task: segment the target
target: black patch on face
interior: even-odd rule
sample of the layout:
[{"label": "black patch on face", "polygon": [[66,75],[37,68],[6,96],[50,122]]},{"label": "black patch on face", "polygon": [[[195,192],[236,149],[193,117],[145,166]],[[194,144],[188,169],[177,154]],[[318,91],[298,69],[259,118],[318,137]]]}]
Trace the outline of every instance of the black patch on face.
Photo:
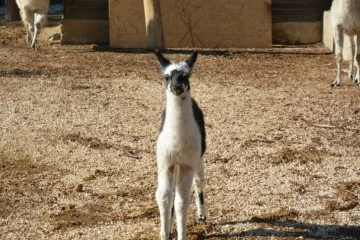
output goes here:
[{"label": "black patch on face", "polygon": [[174,95],[178,96],[187,91],[190,89],[189,80],[189,75],[181,71],[179,71],[175,70],[171,72],[171,75],[166,77],[167,83],[169,87],[169,88]]},{"label": "black patch on face", "polygon": [[204,196],[203,192],[201,192],[198,194],[199,200],[201,205],[204,205]]}]

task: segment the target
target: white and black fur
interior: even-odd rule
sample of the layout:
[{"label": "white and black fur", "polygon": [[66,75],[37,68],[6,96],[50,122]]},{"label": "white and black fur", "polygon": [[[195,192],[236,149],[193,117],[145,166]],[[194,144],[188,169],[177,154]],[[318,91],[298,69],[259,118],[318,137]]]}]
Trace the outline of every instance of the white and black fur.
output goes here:
[{"label": "white and black fur", "polygon": [[203,113],[196,102],[191,96],[189,80],[192,70],[197,58],[198,53],[195,50],[188,59],[182,62],[175,63],[168,60],[159,52],[155,52],[161,66],[163,75],[166,80],[166,107],[163,113],[162,122],[156,148],[158,173],[158,187],[156,193],[156,198],[160,213],[160,219],[161,223],[160,232],[160,236],[161,240],[168,240],[170,237],[174,212],[176,217],[178,240],[186,240],[186,233],[187,215],[190,203],[190,195],[191,185],[194,184],[198,218],[200,222],[206,220],[206,210],[204,200],[203,186],[204,178],[204,166],[203,157],[206,147],[206,137]]},{"label": "white and black fur", "polygon": [[[349,70],[348,75],[349,79],[360,85],[360,71],[359,67],[360,59],[360,0],[333,0],[331,8],[331,18],[332,26],[334,30],[335,54],[336,61],[337,65],[337,74],[335,80],[331,85],[333,87],[339,86],[341,81],[341,73],[343,57],[342,52],[343,51],[344,33],[349,37],[350,43],[351,56]],[[353,65],[356,56],[356,64],[357,70],[355,77],[353,74]],[[357,36],[357,54],[355,51],[355,36]]]}]

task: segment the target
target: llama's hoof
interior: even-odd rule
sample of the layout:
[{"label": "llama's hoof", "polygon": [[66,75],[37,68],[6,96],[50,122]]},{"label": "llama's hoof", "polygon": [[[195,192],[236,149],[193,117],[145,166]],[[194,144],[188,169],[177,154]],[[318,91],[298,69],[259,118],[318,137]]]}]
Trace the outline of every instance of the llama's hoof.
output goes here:
[{"label": "llama's hoof", "polygon": [[332,82],[331,87],[334,88],[340,86],[339,84],[333,83]]},{"label": "llama's hoof", "polygon": [[199,223],[200,222],[202,222],[206,221],[207,217],[206,219],[206,216],[200,215],[198,218]]},{"label": "llama's hoof", "polygon": [[38,43],[36,42],[34,44],[33,42],[31,46],[33,50],[38,50]]},{"label": "llama's hoof", "polygon": [[351,74],[350,76],[349,74],[349,79],[352,81],[356,81],[355,76]]}]

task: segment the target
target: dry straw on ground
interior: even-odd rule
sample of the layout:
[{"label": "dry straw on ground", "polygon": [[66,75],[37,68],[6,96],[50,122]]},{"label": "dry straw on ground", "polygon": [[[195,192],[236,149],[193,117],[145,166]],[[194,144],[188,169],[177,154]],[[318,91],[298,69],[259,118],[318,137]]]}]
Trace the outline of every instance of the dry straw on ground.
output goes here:
[{"label": "dry straw on ground", "polygon": [[[46,42],[48,27],[42,34],[39,51],[31,51],[25,43],[21,23],[12,25],[1,25],[0,38],[0,237],[4,239],[158,239],[159,216],[154,197],[156,186],[156,169],[154,148],[164,101],[164,83],[158,72],[159,68],[152,53],[144,52],[109,51],[92,46],[63,46]],[[201,51],[192,79],[192,93],[204,110],[208,137],[208,150],[205,156],[206,174],[206,197],[210,217],[204,225],[195,222],[195,208],[193,203],[188,226],[189,239],[357,239],[360,235],[360,208],[359,204],[360,184],[360,122],[359,87],[345,80],[340,88],[331,89],[330,84],[335,76],[335,57],[320,45],[293,47],[276,47],[272,49],[237,49],[218,51],[209,50]],[[171,59],[183,59],[189,51],[173,51],[168,53]]]}]

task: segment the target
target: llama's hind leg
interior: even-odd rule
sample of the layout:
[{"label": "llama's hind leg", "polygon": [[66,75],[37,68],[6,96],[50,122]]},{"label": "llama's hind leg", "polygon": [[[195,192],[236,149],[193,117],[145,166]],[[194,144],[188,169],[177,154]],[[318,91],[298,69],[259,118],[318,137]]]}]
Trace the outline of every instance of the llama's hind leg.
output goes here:
[{"label": "llama's hind leg", "polygon": [[168,240],[170,236],[171,224],[171,218],[173,203],[174,179],[174,165],[168,169],[158,169],[158,187],[156,193],[156,198],[160,213],[160,240]]},{"label": "llama's hind leg", "polygon": [[356,66],[357,70],[355,78],[353,79],[355,83],[357,83],[360,87],[360,65],[359,67],[360,61],[360,34],[358,34],[357,37],[357,43],[356,60]]},{"label": "llama's hind leg", "polygon": [[204,169],[204,164],[203,159],[200,159],[200,161],[194,176],[193,183],[193,185],[195,189],[195,195],[197,210],[198,220],[201,221],[205,221],[207,217],[206,216],[206,211],[205,198],[203,188],[205,176]]},{"label": "llama's hind leg", "polygon": [[187,219],[188,211],[190,203],[190,192],[193,178],[194,174],[194,169],[190,167],[186,166],[179,166],[179,170],[178,175],[176,180],[175,191],[175,200],[174,202],[177,227],[178,240],[186,240],[186,231]]},{"label": "llama's hind leg", "polygon": [[337,74],[335,80],[331,85],[331,87],[335,87],[340,85],[341,77],[342,62],[343,58],[342,54],[343,46],[343,41],[344,37],[343,35],[343,31],[340,26],[336,26],[338,27],[335,30],[335,39],[334,37],[335,45],[335,57],[337,65]]},{"label": "llama's hind leg", "polygon": [[33,35],[34,29],[34,16],[33,12],[28,9],[21,9],[20,12],[21,18],[23,22],[27,32],[26,37],[26,42],[29,43],[30,43],[31,40]]},{"label": "llama's hind leg", "polygon": [[349,65],[348,76],[351,81],[353,81],[355,80],[355,76],[353,74],[353,69],[355,57],[355,41],[354,36],[349,36],[350,48],[351,60],[350,58]]}]

